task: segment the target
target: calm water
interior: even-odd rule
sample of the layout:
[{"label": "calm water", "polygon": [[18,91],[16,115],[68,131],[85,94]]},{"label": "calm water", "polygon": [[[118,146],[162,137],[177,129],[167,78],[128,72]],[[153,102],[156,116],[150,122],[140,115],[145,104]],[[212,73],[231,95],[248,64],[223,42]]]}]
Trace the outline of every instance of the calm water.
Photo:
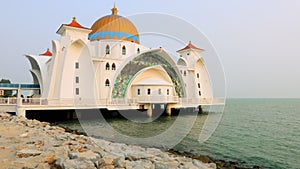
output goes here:
[{"label": "calm water", "polygon": [[[199,132],[207,115],[198,116],[193,128],[184,140],[175,147],[175,149],[191,152],[196,155],[199,154],[211,156],[218,159],[222,159],[240,162],[245,162],[245,165],[258,165],[267,168],[286,168],[293,169],[300,168],[300,99],[229,99],[226,104],[223,117],[217,129],[213,135],[207,142],[201,144],[198,142]],[[116,119],[108,120],[111,126],[121,133],[137,137],[147,137],[152,136],[163,131],[174,123],[177,117],[163,117],[151,123],[142,124],[122,119]],[[80,129],[78,122],[64,122],[63,125],[71,128]],[[91,127],[92,126],[102,122],[90,122]]]}]

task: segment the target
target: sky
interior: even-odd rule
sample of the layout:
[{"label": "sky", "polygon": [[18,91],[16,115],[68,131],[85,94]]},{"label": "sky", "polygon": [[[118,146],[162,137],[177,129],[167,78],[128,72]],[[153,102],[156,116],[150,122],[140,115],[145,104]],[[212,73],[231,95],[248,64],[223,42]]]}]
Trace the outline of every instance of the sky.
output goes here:
[{"label": "sky", "polygon": [[[60,38],[56,33],[61,24],[70,22],[74,16],[84,26],[91,27],[94,22],[109,13],[115,1],[120,15],[127,16],[144,13],[162,13],[178,17],[192,24],[208,38],[218,53],[219,59],[222,64],[226,80],[227,97],[238,98],[300,98],[300,58],[300,1],[296,0],[211,0],[161,0],[141,1],[133,0],[99,1],[94,0],[84,1],[72,0],[61,1],[57,0],[47,1],[29,0],[23,1],[11,0],[1,2],[0,9],[0,19],[1,23],[0,32],[0,78],[10,79],[14,83],[31,83],[32,79],[29,72],[30,66],[29,62],[25,59],[24,54],[39,54],[45,52],[47,48],[51,48],[51,40]],[[202,47],[201,42],[196,46]]]}]

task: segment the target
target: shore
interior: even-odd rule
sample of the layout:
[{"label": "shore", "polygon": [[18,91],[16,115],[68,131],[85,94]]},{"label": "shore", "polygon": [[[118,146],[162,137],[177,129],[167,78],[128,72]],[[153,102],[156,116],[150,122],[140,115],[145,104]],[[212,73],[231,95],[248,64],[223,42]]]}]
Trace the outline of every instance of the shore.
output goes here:
[{"label": "shore", "polygon": [[0,164],[1,168],[37,168],[41,169],[54,168],[59,169],[70,168],[79,169],[86,168],[90,169],[95,168],[134,168],[165,169],[172,168],[191,169],[195,168],[208,169],[217,169],[216,163],[204,163],[199,160],[154,148],[148,148],[132,145],[120,144],[98,139],[95,145],[95,140],[83,135],[74,134],[66,132],[64,128],[53,126],[46,122],[40,122],[36,120],[29,120],[23,117],[12,116],[6,113],[0,113]]}]

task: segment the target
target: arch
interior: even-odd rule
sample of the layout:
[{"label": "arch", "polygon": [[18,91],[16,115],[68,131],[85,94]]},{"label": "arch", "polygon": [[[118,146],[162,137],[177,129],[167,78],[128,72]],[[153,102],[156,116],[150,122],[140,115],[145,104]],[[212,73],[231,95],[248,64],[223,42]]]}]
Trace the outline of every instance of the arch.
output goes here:
[{"label": "arch", "polygon": [[[81,39],[77,39],[71,43],[67,49],[65,54],[62,60],[62,67],[58,70],[63,72],[58,74],[56,85],[59,89],[56,97],[68,99],[75,98],[79,97],[83,99],[92,98],[94,97],[95,89],[95,85],[96,84],[92,83],[95,76],[93,69],[92,56],[91,56],[89,48],[85,42]],[[80,86],[78,86],[80,90],[80,95],[76,95],[76,87],[78,87],[74,85],[74,75],[77,73],[81,81]],[[80,72],[73,66],[76,62],[80,62]],[[86,73],[80,73],[84,71]]]},{"label": "arch", "polygon": [[105,83],[106,84],[104,85],[109,87],[110,86],[110,82],[109,79],[106,79]]},{"label": "arch", "polygon": [[125,44],[122,48],[122,55],[126,55],[126,49]]},{"label": "arch", "polygon": [[114,62],[112,65],[112,70],[116,70],[116,66]]},{"label": "arch", "polygon": [[105,70],[110,70],[110,65],[107,61],[105,68]]},{"label": "arch", "polygon": [[32,68],[30,71],[33,79],[34,84],[39,84],[41,89],[41,93],[43,90],[43,76],[42,72],[43,73],[39,64],[38,60],[36,60],[36,58],[32,56],[28,55],[26,55],[26,56],[30,63]]},{"label": "arch", "polygon": [[132,81],[136,74],[143,69],[155,66],[160,66],[166,71],[172,82],[175,90],[176,95],[181,98],[185,97],[186,92],[184,86],[183,87],[184,82],[181,76],[180,77],[180,72],[171,56],[162,49],[154,49],[139,55],[135,55],[128,58],[126,60],[120,67],[118,72],[114,78],[113,82],[114,86],[111,90],[111,98],[124,98],[128,89],[129,85]]},{"label": "arch", "polygon": [[183,66],[187,66],[187,61],[183,58],[179,58],[178,62],[177,60],[177,65]]},{"label": "arch", "polygon": [[109,55],[110,53],[110,46],[108,44],[106,47],[106,54]]}]

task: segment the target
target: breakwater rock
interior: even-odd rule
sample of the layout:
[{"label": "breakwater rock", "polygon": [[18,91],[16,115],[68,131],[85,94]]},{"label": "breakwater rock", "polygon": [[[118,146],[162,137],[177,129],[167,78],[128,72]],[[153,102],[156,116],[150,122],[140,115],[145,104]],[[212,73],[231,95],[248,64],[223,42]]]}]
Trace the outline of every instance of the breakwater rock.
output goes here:
[{"label": "breakwater rock", "polygon": [[216,169],[216,163],[204,163],[198,160],[164,151],[154,148],[147,148],[133,145],[129,145],[118,143],[114,143],[99,139],[96,140],[87,136],[69,133],[63,128],[56,126],[52,126],[46,122],[40,122],[36,120],[29,120],[23,117],[12,116],[5,113],[0,113],[0,168],[33,168],[46,169],[50,168],[57,169],[85,169],[102,168],[111,169],[115,168],[142,169],[171,169],[175,168],[184,169]]}]

